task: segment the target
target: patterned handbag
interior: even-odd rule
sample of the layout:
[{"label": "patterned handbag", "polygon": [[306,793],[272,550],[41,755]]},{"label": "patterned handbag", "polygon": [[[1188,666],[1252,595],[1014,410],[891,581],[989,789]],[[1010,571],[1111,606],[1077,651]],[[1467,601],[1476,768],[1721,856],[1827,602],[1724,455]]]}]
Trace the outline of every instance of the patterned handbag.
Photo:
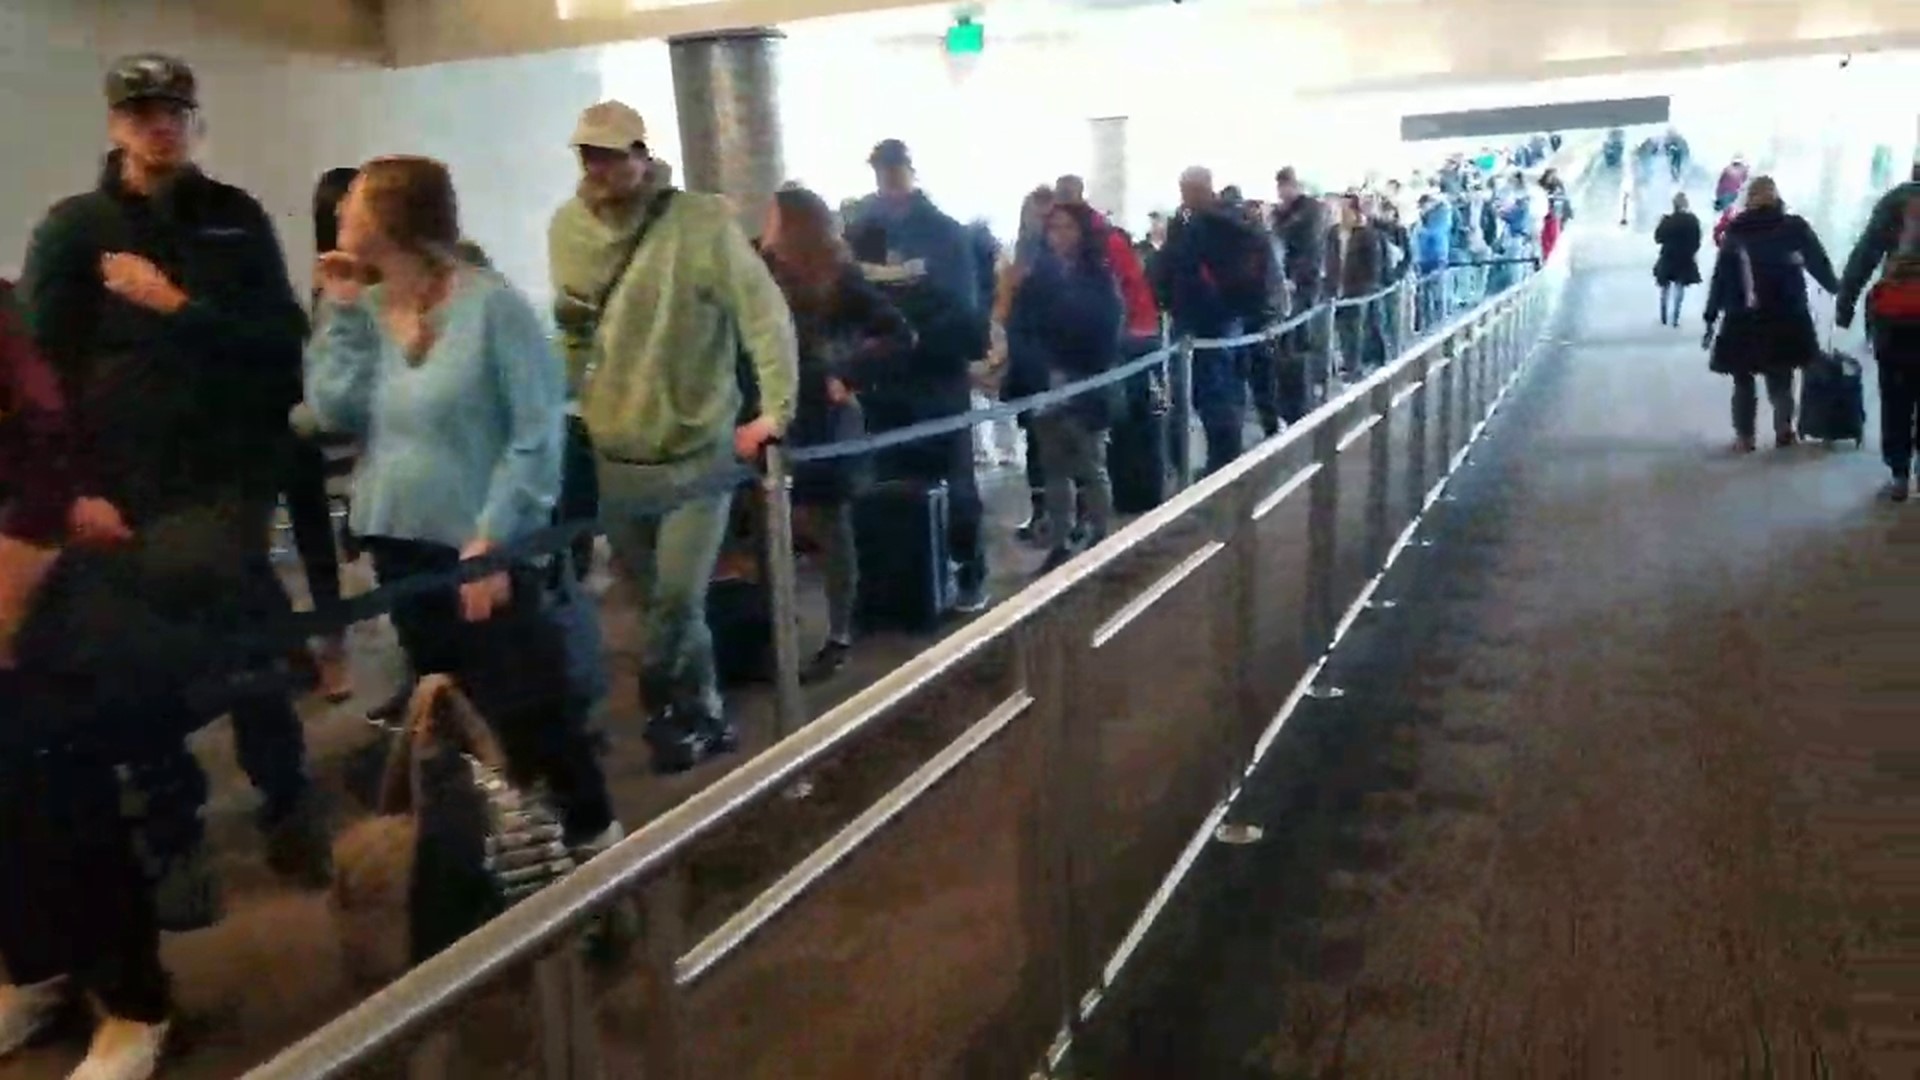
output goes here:
[{"label": "patterned handbag", "polygon": [[361,979],[383,982],[440,951],[491,918],[571,872],[576,864],[564,841],[561,819],[542,794],[517,787],[507,779],[505,757],[487,724],[449,675],[423,677],[410,700],[404,736],[395,741],[382,782],[379,815],[352,826],[336,842],[332,902],[349,971]]}]

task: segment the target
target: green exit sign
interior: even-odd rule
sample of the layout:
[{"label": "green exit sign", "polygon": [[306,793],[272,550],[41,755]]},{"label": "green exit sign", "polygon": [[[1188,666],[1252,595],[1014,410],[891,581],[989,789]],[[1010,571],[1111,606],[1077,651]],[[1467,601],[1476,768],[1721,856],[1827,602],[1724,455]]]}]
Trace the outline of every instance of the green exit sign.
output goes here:
[{"label": "green exit sign", "polygon": [[969,17],[962,16],[946,31],[945,42],[946,52],[950,55],[962,55],[981,54],[984,49],[984,27]]}]

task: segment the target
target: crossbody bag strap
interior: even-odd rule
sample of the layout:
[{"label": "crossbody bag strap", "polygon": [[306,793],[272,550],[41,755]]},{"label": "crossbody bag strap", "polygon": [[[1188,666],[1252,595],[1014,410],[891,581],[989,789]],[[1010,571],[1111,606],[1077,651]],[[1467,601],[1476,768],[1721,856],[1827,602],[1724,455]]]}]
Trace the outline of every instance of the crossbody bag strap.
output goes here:
[{"label": "crossbody bag strap", "polygon": [[594,311],[599,314],[603,314],[612,296],[631,267],[639,248],[653,227],[664,215],[677,189],[665,188],[652,197],[643,213],[643,217],[618,261],[615,269],[595,300]]}]

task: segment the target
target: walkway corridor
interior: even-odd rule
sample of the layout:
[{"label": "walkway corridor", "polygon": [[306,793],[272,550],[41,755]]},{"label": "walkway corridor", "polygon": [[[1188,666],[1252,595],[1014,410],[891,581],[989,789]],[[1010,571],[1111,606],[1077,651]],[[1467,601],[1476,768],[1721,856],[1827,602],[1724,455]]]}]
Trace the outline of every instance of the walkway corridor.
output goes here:
[{"label": "walkway corridor", "polygon": [[1378,593],[1401,603],[1365,617],[1323,677],[1348,693],[1297,712],[1236,817],[1265,827],[1264,843],[1209,848],[1162,934],[1134,963],[1137,991],[1114,1003],[1079,1048],[1082,1074],[1101,1077],[1920,1077],[1920,618],[1920,512],[1876,501],[1878,454],[1810,447],[1738,457],[1729,452],[1728,383],[1706,372],[1696,296],[1681,330],[1658,324],[1648,241],[1609,232],[1584,236],[1560,348],[1542,356],[1432,520],[1433,547],[1409,550]]}]

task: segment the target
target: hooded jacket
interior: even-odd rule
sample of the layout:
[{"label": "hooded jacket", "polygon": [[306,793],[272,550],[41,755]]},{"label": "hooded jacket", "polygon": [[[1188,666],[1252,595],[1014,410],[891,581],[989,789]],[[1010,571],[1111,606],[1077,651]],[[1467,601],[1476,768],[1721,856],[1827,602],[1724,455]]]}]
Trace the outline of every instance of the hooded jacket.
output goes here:
[{"label": "hooded jacket", "polygon": [[[676,191],[663,204],[644,199],[626,211],[602,218],[578,196],[559,208],[549,228],[549,251],[562,345],[571,372],[578,376],[591,368],[580,395],[583,415],[599,454],[620,463],[663,465],[717,456],[729,448],[744,403],[739,359],[747,356],[761,412],[783,433],[794,416],[798,361],[794,325],[779,287],[722,199],[711,195]],[[632,243],[651,214],[657,214],[635,248]],[[593,310],[594,297],[606,296],[603,310]]]},{"label": "hooded jacket", "polygon": [[[251,196],[189,167],[152,197],[130,192],[121,182],[120,155],[107,156],[97,189],[62,201],[51,210],[33,234],[18,294],[32,339],[59,378],[72,414],[76,438],[89,447],[98,493],[119,505],[132,521],[238,493],[270,496],[279,482],[281,452],[288,443],[287,412],[300,398],[302,348],[307,326],[269,216]],[[101,282],[100,258],[109,253],[131,253],[150,259],[190,300],[171,315],[149,311],[110,293]]]}]

